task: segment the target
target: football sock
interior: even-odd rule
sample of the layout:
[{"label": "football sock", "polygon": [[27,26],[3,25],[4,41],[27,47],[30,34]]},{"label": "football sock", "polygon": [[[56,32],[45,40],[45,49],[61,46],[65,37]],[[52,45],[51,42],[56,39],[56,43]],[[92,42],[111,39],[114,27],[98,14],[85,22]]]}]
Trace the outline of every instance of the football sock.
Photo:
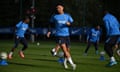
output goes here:
[{"label": "football sock", "polygon": [[8,53],[12,55],[14,53],[12,52]]},{"label": "football sock", "polygon": [[70,56],[68,59],[68,60],[71,65],[73,65],[74,64]]},{"label": "football sock", "polygon": [[64,64],[67,64],[67,58],[64,59]]},{"label": "football sock", "polygon": [[67,63],[67,58],[64,59],[64,64],[65,68],[68,68]]},{"label": "football sock", "polygon": [[55,48],[53,48],[52,51],[55,52]]},{"label": "football sock", "polygon": [[110,58],[110,62],[116,61],[114,57],[113,56]]},{"label": "football sock", "polygon": [[54,56],[58,55],[57,54],[57,52],[54,52]]}]

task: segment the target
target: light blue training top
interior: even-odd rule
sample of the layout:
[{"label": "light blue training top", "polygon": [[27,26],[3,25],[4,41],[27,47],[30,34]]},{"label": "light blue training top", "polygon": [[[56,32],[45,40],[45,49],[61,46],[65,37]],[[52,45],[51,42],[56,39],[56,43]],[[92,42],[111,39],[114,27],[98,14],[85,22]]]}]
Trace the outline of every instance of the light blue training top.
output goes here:
[{"label": "light blue training top", "polygon": [[27,24],[22,21],[20,21],[16,26],[16,35],[20,37],[24,37],[24,35],[26,31],[28,28],[28,24]]},{"label": "light blue training top", "polygon": [[50,22],[51,22],[55,24],[55,27],[56,31],[55,36],[69,36],[70,35],[69,32],[69,28],[66,24],[66,22],[68,22],[72,23],[73,21],[72,17],[68,14],[64,13],[65,14],[56,14],[51,17]]}]

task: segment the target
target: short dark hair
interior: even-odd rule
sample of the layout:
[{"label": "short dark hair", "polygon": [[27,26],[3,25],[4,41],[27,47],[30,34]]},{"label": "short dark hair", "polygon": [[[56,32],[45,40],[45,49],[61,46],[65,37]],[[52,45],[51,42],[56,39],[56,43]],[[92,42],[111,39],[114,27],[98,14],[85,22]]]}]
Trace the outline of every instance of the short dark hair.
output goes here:
[{"label": "short dark hair", "polygon": [[29,16],[25,16],[21,19],[24,21],[27,19],[31,19],[30,18]]},{"label": "short dark hair", "polygon": [[64,4],[63,3],[59,3],[57,4],[56,5],[56,6],[60,5],[64,7]]}]

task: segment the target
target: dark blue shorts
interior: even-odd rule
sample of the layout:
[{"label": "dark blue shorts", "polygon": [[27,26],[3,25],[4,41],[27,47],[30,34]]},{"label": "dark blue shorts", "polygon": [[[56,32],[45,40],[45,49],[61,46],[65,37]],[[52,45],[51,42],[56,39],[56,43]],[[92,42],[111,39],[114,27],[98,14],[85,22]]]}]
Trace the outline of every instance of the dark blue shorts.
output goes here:
[{"label": "dark blue shorts", "polygon": [[120,37],[119,37],[116,44],[120,44]]},{"label": "dark blue shorts", "polygon": [[120,36],[118,35],[114,35],[116,36],[112,36],[108,37],[105,43],[112,44],[117,44],[118,42],[118,40]]},{"label": "dark blue shorts", "polygon": [[60,45],[65,43],[68,48],[70,48],[70,37],[68,36],[57,36],[56,39],[56,43]]},{"label": "dark blue shorts", "polygon": [[27,40],[23,37],[15,36],[15,43],[14,48],[17,48],[19,44],[20,43],[25,46],[27,47],[28,45]]}]

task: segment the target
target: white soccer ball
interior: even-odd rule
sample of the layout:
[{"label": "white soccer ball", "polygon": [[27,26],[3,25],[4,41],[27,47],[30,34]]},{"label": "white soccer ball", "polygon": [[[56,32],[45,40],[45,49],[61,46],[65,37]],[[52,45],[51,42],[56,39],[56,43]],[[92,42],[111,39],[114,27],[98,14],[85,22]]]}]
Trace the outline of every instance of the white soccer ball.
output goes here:
[{"label": "white soccer ball", "polygon": [[59,57],[63,57],[64,56],[64,52],[60,51],[58,54]]},{"label": "white soccer ball", "polygon": [[117,52],[118,56],[120,56],[120,49],[118,49]]},{"label": "white soccer ball", "polygon": [[37,42],[37,46],[41,45],[39,44],[41,43]]},{"label": "white soccer ball", "polygon": [[105,55],[105,53],[106,52],[102,51],[101,50],[100,55]]},{"label": "white soccer ball", "polygon": [[3,59],[7,59],[7,53],[5,52],[1,52],[0,54],[0,58]]}]

